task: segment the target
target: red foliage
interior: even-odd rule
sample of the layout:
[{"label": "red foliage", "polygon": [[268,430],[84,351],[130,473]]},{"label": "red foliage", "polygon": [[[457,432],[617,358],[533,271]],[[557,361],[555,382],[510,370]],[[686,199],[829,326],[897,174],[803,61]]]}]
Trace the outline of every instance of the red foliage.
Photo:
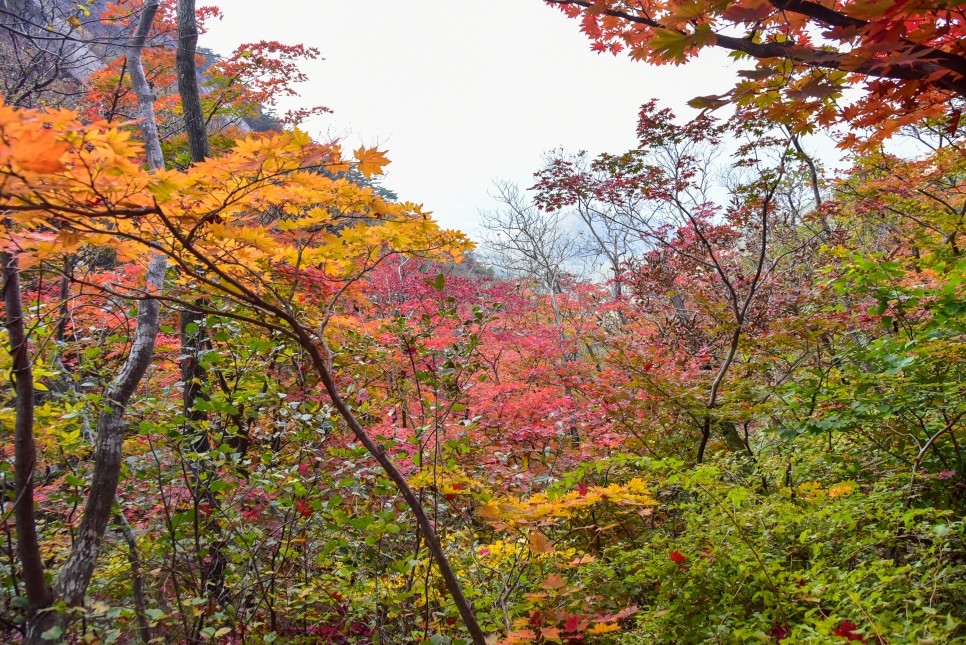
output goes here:
[{"label": "red foliage", "polygon": [[858,629],[856,625],[850,621],[844,619],[833,632],[833,635],[845,638],[850,641],[856,641],[865,642],[865,638],[861,634],[856,631]]}]

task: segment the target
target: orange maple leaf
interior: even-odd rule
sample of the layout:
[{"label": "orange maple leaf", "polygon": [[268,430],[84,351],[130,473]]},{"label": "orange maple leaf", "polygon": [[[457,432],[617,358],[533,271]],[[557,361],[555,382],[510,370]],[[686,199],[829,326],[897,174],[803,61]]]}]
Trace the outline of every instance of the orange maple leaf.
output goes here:
[{"label": "orange maple leaf", "polygon": [[386,157],[384,152],[374,148],[369,148],[361,147],[352,153],[358,162],[357,168],[366,178],[370,178],[374,175],[378,174],[382,174],[384,166],[388,165],[390,162]]},{"label": "orange maple leaf", "polygon": [[540,588],[552,591],[559,591],[567,587],[567,580],[559,574],[551,574],[540,584]]}]

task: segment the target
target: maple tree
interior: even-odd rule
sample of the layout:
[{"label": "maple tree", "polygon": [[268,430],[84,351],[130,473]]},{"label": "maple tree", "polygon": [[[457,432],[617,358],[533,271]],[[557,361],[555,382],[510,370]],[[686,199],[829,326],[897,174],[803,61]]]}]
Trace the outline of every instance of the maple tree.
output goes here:
[{"label": "maple tree", "polygon": [[[957,128],[966,91],[966,58],[961,48],[966,21],[959,3],[886,1],[827,2],[807,0],[667,1],[627,2],[623,0],[546,0],[577,20],[597,51],[626,52],[635,59],[659,64],[688,62],[704,48],[718,47],[732,52],[737,60],[754,59],[756,68],[737,72],[741,79],[728,93],[697,98],[691,104],[701,108],[717,107],[727,102],[759,108],[772,120],[790,125],[797,132],[811,132],[817,127],[841,122],[853,128],[870,128],[878,139],[928,117],[947,117],[950,130]],[[857,101],[845,101],[845,90],[859,86],[862,92]],[[848,133],[845,143],[856,142],[856,133]]]},{"label": "maple tree", "polygon": [[[264,312],[280,322],[262,323],[304,344],[335,403],[352,421],[354,432],[406,491],[406,483],[357,422],[338,394],[323,355],[324,339],[302,321],[295,299],[302,265],[324,267],[329,280],[348,285],[377,265],[387,253],[409,250],[459,252],[461,236],[442,232],[412,204],[388,204],[368,190],[306,169],[312,167],[338,171],[348,167],[337,145],[315,146],[300,132],[242,141],[230,155],[197,163],[186,173],[162,170],[147,174],[130,161],[140,153],[129,136],[99,124],[84,126],[69,112],[21,117],[7,108],[3,135],[9,146],[6,153],[4,208],[32,232],[17,245],[22,253],[66,253],[88,243],[106,242],[123,257],[135,258],[139,244],[177,264],[190,281]],[[361,148],[354,153],[360,171],[371,176],[387,162],[381,152]],[[295,270],[295,282],[285,287],[273,280],[274,265],[284,263]],[[337,237],[318,227],[341,216],[356,222],[340,228]],[[186,307],[214,314],[203,301],[187,302]],[[46,119],[53,119],[56,135],[44,136]],[[56,234],[40,232],[50,226],[44,216],[54,217]],[[265,211],[279,211],[272,223],[262,223]],[[239,313],[227,315],[252,322],[251,314]],[[425,519],[421,526],[431,541],[433,533]],[[281,231],[291,245],[279,245]],[[145,231],[156,231],[157,237],[143,238]],[[102,172],[112,164],[119,172]],[[410,492],[408,501],[419,506]]]},{"label": "maple tree", "polygon": [[[14,642],[416,642],[441,643],[956,642],[963,634],[964,385],[963,134],[951,127],[958,76],[894,77],[939,59],[877,67],[888,46],[909,56],[908,39],[956,54],[956,45],[915,17],[948,10],[948,35],[958,29],[956,7],[907,3],[567,3],[604,47],[628,46],[648,60],[688,59],[710,33],[792,52],[785,59],[763,58],[750,84],[728,96],[740,104],[727,122],[706,113],[684,123],[652,100],[640,110],[637,148],[614,154],[548,155],[529,194],[505,184],[480,255],[463,233],[442,230],[423,209],[374,186],[389,160],[381,150],[315,141],[299,129],[243,134],[238,122],[289,91],[309,47],[247,46],[196,75],[191,31],[216,11],[153,0],[112,5],[105,15],[135,36],[112,52],[120,58],[71,88],[72,109],[0,107],[0,199],[6,340],[0,371],[11,376],[0,393],[0,635]],[[852,149],[837,177],[809,155],[803,133],[836,119],[908,138],[921,154],[904,158],[872,145]],[[874,76],[868,87],[885,105],[911,96],[892,117],[874,113],[871,94],[851,108],[824,90]],[[866,26],[820,35],[797,10],[864,18]],[[151,83],[174,83],[177,64],[203,87],[152,94]],[[852,70],[820,68],[800,50],[810,46]],[[12,98],[25,105],[44,95],[42,83]],[[180,132],[186,113],[207,127]],[[732,36],[736,25],[757,29],[751,37]],[[180,60],[170,38],[185,31]],[[776,107],[773,90],[798,103]]]},{"label": "maple tree", "polygon": [[[736,440],[734,421],[714,418],[721,389],[749,331],[766,327],[764,294],[787,254],[776,250],[776,237],[784,236],[783,244],[796,241],[788,237],[787,223],[794,220],[777,199],[795,150],[785,138],[771,136],[756,125],[738,117],[727,127],[704,115],[683,126],[675,126],[670,110],[658,110],[653,102],[642,107],[638,131],[640,147],[621,156],[603,155],[589,166],[564,158],[551,160],[547,168],[537,173],[537,200],[547,209],[558,210],[575,204],[585,223],[595,218],[607,225],[614,235],[648,249],[637,258],[617,265],[617,279],[631,293],[631,307],[652,320],[663,316],[664,326],[641,332],[650,336],[656,331],[673,351],[649,356],[650,363],[675,361],[672,352],[683,349],[695,367],[712,375],[703,413],[687,410],[699,423],[701,436],[695,460],[702,462],[713,427],[721,427],[727,440]],[[712,152],[726,132],[751,139],[734,157],[726,204],[711,200]],[[691,313],[695,302],[702,303],[698,314]]]}]

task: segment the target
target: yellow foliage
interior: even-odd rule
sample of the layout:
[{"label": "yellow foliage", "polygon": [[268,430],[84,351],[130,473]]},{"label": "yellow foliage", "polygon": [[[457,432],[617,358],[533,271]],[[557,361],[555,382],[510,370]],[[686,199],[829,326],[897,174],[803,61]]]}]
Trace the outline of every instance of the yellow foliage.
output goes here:
[{"label": "yellow foliage", "polygon": [[441,229],[417,205],[386,202],[371,189],[333,176],[353,166],[368,177],[380,172],[388,161],[381,150],[359,148],[351,161],[342,158],[339,145],[314,143],[301,131],[255,135],[241,140],[224,156],[207,160],[186,170],[161,170],[153,174],[141,166],[142,148],[129,133],[107,123],[83,124],[72,111],[19,110],[0,103],[0,206],[17,222],[10,234],[23,267],[76,250],[85,245],[110,246],[124,258],[144,258],[159,251],[184,267],[203,267],[205,281],[183,280],[184,285],[248,298],[257,297],[292,303],[277,272],[292,276],[292,269],[320,271],[326,278],[342,283],[358,277],[387,254],[406,252],[443,257],[458,256],[473,245],[461,233]]},{"label": "yellow foliage", "polygon": [[598,623],[588,629],[587,628],[587,633],[594,634],[602,634],[606,633],[620,630],[620,626],[616,623]]},{"label": "yellow foliage", "polygon": [[554,519],[568,518],[578,510],[606,501],[621,506],[640,508],[642,513],[649,513],[657,503],[653,498],[645,482],[639,478],[635,478],[624,484],[612,484],[606,487],[590,487],[583,493],[575,490],[558,497],[552,497],[544,493],[537,494],[525,500],[510,497],[492,500],[477,512],[483,519],[497,527],[506,527],[549,522]]},{"label": "yellow foliage", "polygon": [[847,496],[855,492],[856,486],[854,482],[844,481],[833,485],[826,489],[816,482],[805,482],[796,487],[800,495],[810,502],[814,502],[819,501],[827,497],[833,498]]}]

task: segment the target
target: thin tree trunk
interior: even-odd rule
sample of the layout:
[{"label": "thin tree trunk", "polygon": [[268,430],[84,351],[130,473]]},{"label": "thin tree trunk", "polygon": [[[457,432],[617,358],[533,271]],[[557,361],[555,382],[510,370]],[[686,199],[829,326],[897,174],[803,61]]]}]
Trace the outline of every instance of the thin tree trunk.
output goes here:
[{"label": "thin tree trunk", "polygon": [[155,170],[164,168],[165,163],[160,143],[154,108],[155,97],[146,78],[142,61],[142,53],[159,7],[160,0],[146,0],[144,4],[139,22],[131,45],[128,65],[133,87],[138,103],[138,113],[139,125],[145,146],[148,167]]},{"label": "thin tree trunk", "polygon": [[[178,86],[193,163],[200,163],[210,156],[210,147],[206,129],[206,120],[201,103],[196,64],[198,33],[195,0],[177,0],[178,47],[176,57]],[[180,334],[182,349],[183,412],[185,420],[183,435],[195,437],[190,444],[194,452],[204,452],[210,450],[210,441],[201,422],[207,417],[205,413],[195,409],[198,398],[203,399],[207,375],[200,361],[201,351],[209,342],[205,330],[205,316],[195,309],[185,308],[180,313]],[[221,529],[213,514],[205,526],[215,535],[210,562],[201,573],[207,594],[221,601],[225,595],[224,574],[227,563]],[[195,482],[196,489],[193,494],[206,500],[217,510],[219,503],[206,484],[199,480]],[[203,297],[195,301],[202,308],[207,304]]]},{"label": "thin tree trunk", "polygon": [[[771,203],[780,180],[784,173],[783,170],[766,193],[762,202],[760,246],[755,271],[740,309],[736,290],[731,287],[733,310],[735,314],[735,325],[730,342],[727,356],[718,371],[712,385],[701,430],[702,434],[696,457],[696,463],[701,464],[704,459],[707,446],[711,436],[714,409],[717,407],[717,399],[724,380],[737,354],[741,340],[741,336],[750,306],[757,293],[763,279],[768,246],[768,231]],[[719,267],[719,274],[723,280],[728,280],[723,272]],[[705,243],[710,252],[710,244]]]},{"label": "thin tree trunk", "polygon": [[[151,297],[162,290],[167,263],[164,256],[154,255],[148,264],[145,277],[145,296],[139,304],[131,350],[120,371],[105,390],[105,406],[98,419],[94,456],[94,469],[86,506],[70,556],[58,575],[54,587],[57,597],[70,606],[82,604],[95,567],[105,532],[110,520],[122,463],[122,450],[127,406],[153,359],[155,342],[159,329],[159,302]],[[153,101],[143,73],[141,54],[158,7],[158,0],[149,0],[145,6],[132,45],[132,78],[139,101],[139,111],[150,167],[154,169],[163,168],[164,162],[161,155],[154,118]],[[66,627],[68,617],[51,613],[59,626]]]},{"label": "thin tree trunk", "polygon": [[147,296],[139,304],[131,350],[120,372],[109,385],[105,393],[106,405],[99,417],[94,456],[94,472],[85,510],[70,557],[58,576],[55,586],[59,596],[69,605],[82,604],[94,569],[102,540],[110,519],[121,467],[123,437],[126,426],[124,415],[131,398],[153,358],[155,341],[159,328],[159,302],[150,297],[162,290],[166,266],[165,257],[154,256],[149,263],[145,278]]},{"label": "thin tree trunk", "polygon": [[377,461],[387,475],[394,483],[415,517],[428,549],[435,559],[446,586],[475,645],[485,645],[486,639],[476,618],[474,610],[463,592],[462,587],[450,564],[433,525],[426,513],[418,497],[405,478],[379,444],[367,433],[344,400],[336,385],[332,374],[317,346],[298,323],[293,319],[287,319],[303,346],[309,353],[316,371],[335,407],[356,437]]},{"label": "thin tree trunk", "polygon": [[185,127],[189,142],[193,162],[198,163],[211,156],[205,125],[206,121],[201,104],[195,61],[198,37],[198,30],[196,18],[195,0],[177,0],[178,45],[176,60],[178,83],[178,89],[181,99],[185,121]]},{"label": "thin tree trunk", "polygon": [[[791,142],[808,167],[810,185],[812,189],[815,205],[814,207],[817,212],[823,204],[820,188],[820,176],[816,164],[810,155],[805,151],[800,142],[798,136],[789,132]],[[832,233],[828,219],[824,214],[820,214],[819,218],[823,233],[827,239]]]},{"label": "thin tree trunk", "polygon": [[8,332],[14,386],[16,395],[15,446],[15,497],[14,506],[18,549],[28,603],[28,617],[25,643],[30,645],[42,642],[41,634],[54,623],[51,613],[39,613],[53,603],[52,591],[45,581],[45,572],[37,533],[34,500],[34,475],[36,464],[36,450],[33,431],[34,423],[34,384],[22,303],[17,260],[10,253],[0,252],[0,260],[3,266],[3,292],[5,311],[4,323]]},{"label": "thin tree trunk", "polygon": [[128,545],[129,551],[128,557],[131,568],[132,580],[132,591],[135,603],[135,611],[139,627],[139,631],[142,642],[146,644],[150,642],[152,637],[149,623],[147,617],[140,557],[137,544],[137,538],[134,531],[123,512],[118,512],[115,518],[115,522],[119,527],[124,538]]},{"label": "thin tree trunk", "polygon": [[[211,154],[205,125],[206,121],[201,103],[195,59],[198,37],[195,0],[177,0],[178,47],[176,57],[178,88],[182,104],[186,130],[193,163],[203,162]],[[205,342],[204,329],[204,317],[195,311],[186,309],[180,313],[180,333],[183,357],[181,363],[183,388],[183,409],[185,420],[185,434],[189,434],[205,416],[194,409],[196,400],[202,395],[205,376],[199,357],[201,349]],[[196,452],[207,451],[210,443],[203,432],[193,443],[192,447]]]},{"label": "thin tree trunk", "polygon": [[696,463],[701,464],[704,459],[706,449],[711,436],[713,411],[717,404],[717,399],[721,386],[730,367],[733,362],[738,350],[741,336],[743,320],[740,318],[733,332],[726,359],[721,365],[712,385],[703,421],[701,438],[696,457]]}]

